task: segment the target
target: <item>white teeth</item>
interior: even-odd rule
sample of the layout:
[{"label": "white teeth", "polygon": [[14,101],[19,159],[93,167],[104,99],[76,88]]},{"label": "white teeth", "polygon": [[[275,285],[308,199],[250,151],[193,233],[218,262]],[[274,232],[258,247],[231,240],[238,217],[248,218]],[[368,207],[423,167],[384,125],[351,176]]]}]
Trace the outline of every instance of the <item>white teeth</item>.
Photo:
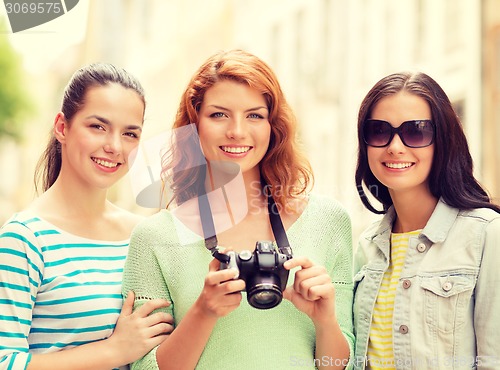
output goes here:
[{"label": "white teeth", "polygon": [[250,147],[236,147],[222,146],[221,149],[226,152],[231,153],[239,154],[240,153],[245,153],[249,151],[250,149]]},{"label": "white teeth", "polygon": [[399,169],[407,168],[413,165],[411,164],[413,163],[385,163],[385,166],[390,168]]},{"label": "white teeth", "polygon": [[109,168],[114,168],[118,166],[118,163],[116,163],[110,162],[95,158],[92,158],[93,161],[102,166]]}]

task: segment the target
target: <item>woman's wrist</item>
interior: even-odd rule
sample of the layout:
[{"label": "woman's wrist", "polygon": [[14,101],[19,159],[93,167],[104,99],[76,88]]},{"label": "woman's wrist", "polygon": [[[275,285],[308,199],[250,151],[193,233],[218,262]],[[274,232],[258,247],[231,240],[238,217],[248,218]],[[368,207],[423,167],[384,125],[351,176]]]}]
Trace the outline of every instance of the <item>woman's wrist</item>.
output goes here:
[{"label": "woman's wrist", "polygon": [[96,353],[100,353],[102,357],[102,364],[109,364],[110,368],[114,368],[119,367],[128,363],[128,361],[123,358],[123,349],[113,335],[99,342],[94,343],[102,347],[95,351]]},{"label": "woman's wrist", "polygon": [[332,314],[321,318],[312,319],[313,323],[314,326],[317,333],[324,331],[328,332],[332,332],[332,330],[337,331],[335,330],[340,330],[340,326],[336,318],[336,314]]},{"label": "woman's wrist", "polygon": [[209,324],[212,323],[215,325],[219,317],[214,313],[213,313],[205,307],[205,306],[201,301],[201,297],[199,297],[195,302],[191,308],[190,311],[191,315],[194,320],[200,320],[201,322]]}]

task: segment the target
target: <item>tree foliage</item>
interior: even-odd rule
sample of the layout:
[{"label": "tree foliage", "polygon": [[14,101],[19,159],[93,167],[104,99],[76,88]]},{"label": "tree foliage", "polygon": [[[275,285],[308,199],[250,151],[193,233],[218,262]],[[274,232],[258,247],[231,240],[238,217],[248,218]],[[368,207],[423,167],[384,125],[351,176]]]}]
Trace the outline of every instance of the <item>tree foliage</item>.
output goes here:
[{"label": "tree foliage", "polygon": [[24,91],[22,73],[21,59],[12,47],[8,41],[7,28],[4,20],[0,18],[0,138],[4,136],[8,136],[19,139],[21,126],[21,118],[30,107],[29,100]]}]

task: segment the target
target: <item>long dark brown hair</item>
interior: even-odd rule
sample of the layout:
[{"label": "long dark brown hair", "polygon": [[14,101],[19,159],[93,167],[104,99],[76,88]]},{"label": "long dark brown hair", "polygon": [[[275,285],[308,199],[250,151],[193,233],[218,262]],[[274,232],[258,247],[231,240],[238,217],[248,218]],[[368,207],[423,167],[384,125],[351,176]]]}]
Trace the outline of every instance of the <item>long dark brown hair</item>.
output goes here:
[{"label": "long dark brown hair", "polygon": [[[362,101],[358,116],[358,156],[355,177],[355,181],[360,199],[367,209],[378,214],[384,214],[393,203],[387,187],[378,181],[370,169],[367,156],[367,146],[363,140],[362,131],[364,122],[370,118],[374,106],[383,98],[404,91],[423,98],[430,106],[432,118],[436,128],[434,157],[428,181],[430,190],[434,197],[443,199],[448,205],[460,209],[490,208],[500,213],[500,207],[492,203],[490,198],[486,191],[473,176],[473,163],[462,125],[447,95],[434,79],[423,73],[402,72],[389,75],[383,78],[375,84]],[[378,210],[373,206],[365,193],[366,188],[383,206],[383,210]]]}]

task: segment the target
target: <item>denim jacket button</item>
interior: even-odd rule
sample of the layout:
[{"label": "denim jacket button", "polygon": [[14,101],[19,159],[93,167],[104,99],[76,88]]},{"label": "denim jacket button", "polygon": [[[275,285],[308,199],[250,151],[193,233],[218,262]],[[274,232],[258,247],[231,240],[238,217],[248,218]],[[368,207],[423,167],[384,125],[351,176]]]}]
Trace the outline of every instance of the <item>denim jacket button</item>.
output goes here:
[{"label": "denim jacket button", "polygon": [[407,334],[408,332],[408,327],[405,325],[401,325],[399,328],[399,332],[402,334]]},{"label": "denim jacket button", "polygon": [[407,289],[411,287],[411,281],[406,279],[406,280],[403,281],[402,285],[404,289]]},{"label": "denim jacket button", "polygon": [[448,281],[443,284],[442,289],[447,292],[451,290],[453,286],[454,285],[450,282]]},{"label": "denim jacket button", "polygon": [[416,248],[417,248],[417,251],[421,253],[425,252],[425,251],[427,248],[425,244],[423,243],[419,243]]}]

